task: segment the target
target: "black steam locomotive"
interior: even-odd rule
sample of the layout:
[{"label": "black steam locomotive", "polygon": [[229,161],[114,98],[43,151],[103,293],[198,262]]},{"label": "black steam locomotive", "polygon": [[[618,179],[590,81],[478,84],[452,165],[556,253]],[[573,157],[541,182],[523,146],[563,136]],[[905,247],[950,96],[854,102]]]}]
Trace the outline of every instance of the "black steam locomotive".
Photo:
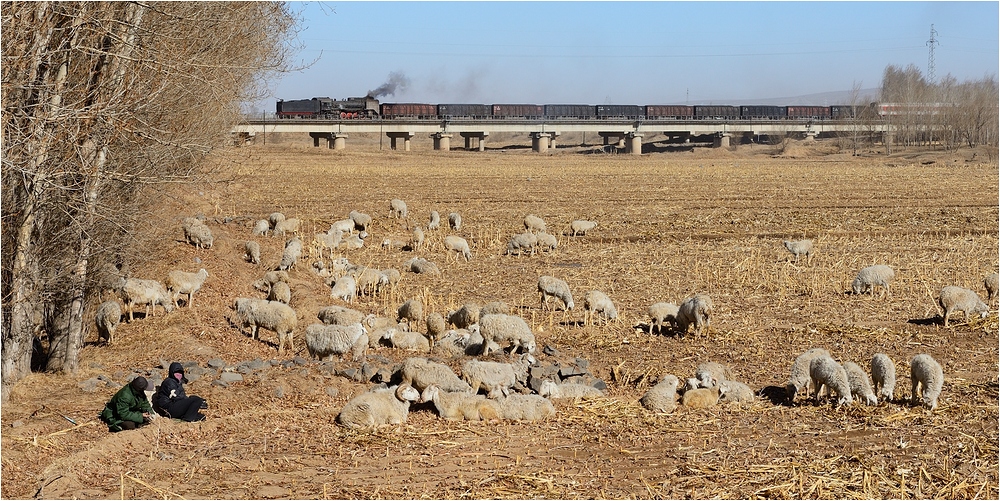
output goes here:
[{"label": "black steam locomotive", "polygon": [[316,97],[309,99],[284,101],[280,99],[277,103],[277,118],[314,118],[329,119],[374,118],[378,117],[380,112],[379,101],[373,97],[367,97],[349,98],[342,100],[337,100],[326,97]]}]

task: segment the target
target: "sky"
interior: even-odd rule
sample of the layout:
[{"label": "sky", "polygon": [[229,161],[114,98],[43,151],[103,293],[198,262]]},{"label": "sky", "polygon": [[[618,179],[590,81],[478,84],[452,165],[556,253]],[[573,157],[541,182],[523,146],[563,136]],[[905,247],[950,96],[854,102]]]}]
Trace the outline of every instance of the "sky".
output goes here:
[{"label": "sky", "polygon": [[361,96],[395,80],[395,93],[378,97],[383,102],[514,104],[748,104],[754,100],[878,88],[886,65],[915,65],[927,76],[931,24],[935,32],[935,74],[939,78],[949,73],[961,82],[998,74],[1000,60],[1000,2],[784,2],[626,2],[622,1],[490,2],[466,1],[428,2],[365,1],[361,2],[293,2],[290,7],[302,17],[295,61],[306,68],[277,78],[259,109],[274,111],[274,101],[320,97],[343,98]]}]

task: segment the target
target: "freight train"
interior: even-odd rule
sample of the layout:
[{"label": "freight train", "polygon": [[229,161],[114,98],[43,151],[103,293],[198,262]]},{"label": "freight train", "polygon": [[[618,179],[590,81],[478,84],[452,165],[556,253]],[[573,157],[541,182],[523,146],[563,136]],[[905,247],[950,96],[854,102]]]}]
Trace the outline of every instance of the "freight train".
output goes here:
[{"label": "freight train", "polygon": [[414,103],[381,103],[376,99],[368,96],[338,100],[322,97],[277,102],[276,110],[278,118],[363,119],[379,118],[388,119],[530,119],[562,120],[575,119],[688,120],[777,120],[846,119],[866,115],[875,116],[895,113],[899,109],[899,105],[873,103],[861,106],[843,105],[821,106],[784,106],[658,105],[584,105],[562,104],[537,105],[533,104],[436,104]]}]

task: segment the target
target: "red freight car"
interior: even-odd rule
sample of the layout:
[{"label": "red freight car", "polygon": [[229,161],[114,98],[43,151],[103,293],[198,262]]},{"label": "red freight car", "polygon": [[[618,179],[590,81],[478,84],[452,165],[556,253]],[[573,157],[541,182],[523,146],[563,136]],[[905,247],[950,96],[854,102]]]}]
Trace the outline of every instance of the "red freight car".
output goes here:
[{"label": "red freight car", "polygon": [[694,115],[694,110],[693,106],[677,105],[646,105],[646,119],[691,119]]},{"label": "red freight car", "polygon": [[406,117],[413,118],[436,118],[438,114],[437,111],[437,105],[433,104],[411,103],[383,103],[381,106],[381,113],[384,118]]},{"label": "red freight car", "polygon": [[787,106],[787,118],[792,119],[804,119],[808,118],[817,119],[827,119],[831,118],[831,112],[830,107],[820,106]]}]

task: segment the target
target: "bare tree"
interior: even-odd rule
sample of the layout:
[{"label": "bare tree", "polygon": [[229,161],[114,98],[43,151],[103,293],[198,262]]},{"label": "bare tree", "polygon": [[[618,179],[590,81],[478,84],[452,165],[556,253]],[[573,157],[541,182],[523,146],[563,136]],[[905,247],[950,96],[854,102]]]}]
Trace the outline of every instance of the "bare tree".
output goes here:
[{"label": "bare tree", "polygon": [[83,310],[96,292],[113,284],[130,245],[129,233],[155,185],[188,180],[198,172],[199,162],[211,149],[225,144],[231,126],[239,120],[240,102],[260,96],[269,77],[287,69],[297,19],[285,4],[258,2],[185,2],[163,3],[111,2],[6,2],[2,14],[3,169],[2,174],[2,274],[3,336],[0,370],[4,400],[11,385],[29,372],[35,337],[43,329],[49,341],[45,369],[75,371],[84,336]]}]

